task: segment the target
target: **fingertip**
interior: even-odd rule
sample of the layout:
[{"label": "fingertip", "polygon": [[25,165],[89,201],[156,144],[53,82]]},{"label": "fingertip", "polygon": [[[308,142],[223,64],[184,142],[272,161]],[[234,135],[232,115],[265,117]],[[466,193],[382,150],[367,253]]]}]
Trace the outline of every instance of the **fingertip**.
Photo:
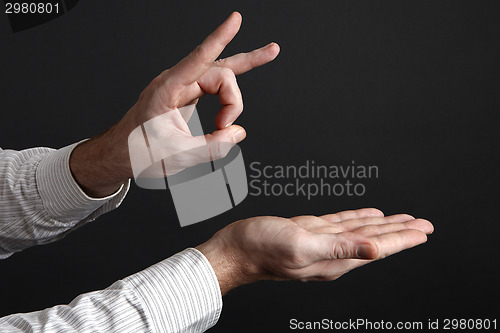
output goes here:
[{"label": "fingertip", "polygon": [[244,128],[238,125],[231,125],[230,128],[232,135],[233,143],[237,144],[238,143],[242,141],[246,138],[246,132]]},{"label": "fingertip", "polygon": [[236,11],[233,11],[229,16],[219,27],[218,30],[221,29],[221,32],[223,32],[223,36],[221,34],[222,42],[226,45],[235,37],[239,30],[241,26],[242,21],[242,17],[240,13]]},{"label": "fingertip", "polygon": [[423,232],[420,234],[422,234],[421,237],[421,243],[419,244],[423,244],[427,242],[428,240],[427,234]]},{"label": "fingertip", "polygon": [[218,114],[216,115],[215,122],[216,127],[220,130],[228,128],[233,125],[234,121],[236,121],[238,117],[241,113],[242,111],[242,107],[240,108],[233,108],[229,111],[227,106],[224,106]]},{"label": "fingertip", "polygon": [[277,43],[273,42],[271,42],[267,47],[272,56],[272,57],[271,61],[275,59],[278,55],[280,52],[280,47]]},{"label": "fingertip", "polygon": [[265,47],[274,51],[277,53],[279,53],[280,49],[279,43],[278,45],[276,42],[270,42],[270,43],[265,46]]},{"label": "fingertip", "polygon": [[430,221],[426,221],[428,222],[430,226],[430,230],[429,234],[433,234],[435,230],[434,226]]},{"label": "fingertip", "polygon": [[235,12],[234,10],[232,14],[238,16],[240,20],[242,20],[242,16],[240,12],[236,11]]},{"label": "fingertip", "polygon": [[234,11],[229,15],[228,20],[234,20],[240,23],[238,24],[241,24],[242,20],[242,15],[238,11]]},{"label": "fingertip", "polygon": [[418,218],[418,219],[414,220],[417,221],[421,227],[421,231],[425,233],[426,234],[432,234],[434,231],[434,227],[432,223],[430,221],[423,219]]},{"label": "fingertip", "polygon": [[427,234],[431,234],[434,233],[435,229],[433,224],[429,221],[424,219],[425,223],[426,222],[428,226],[428,230]]},{"label": "fingertip", "polygon": [[413,230],[411,229],[406,231],[409,233],[407,234],[412,235],[415,243],[413,246],[416,246],[427,242],[428,238],[426,233],[420,230]]},{"label": "fingertip", "polygon": [[229,124],[229,125],[222,129],[217,130],[211,134],[217,142],[223,143],[223,142],[236,144],[242,141],[246,138],[246,131],[242,126]]},{"label": "fingertip", "polygon": [[276,54],[277,54],[281,51],[281,47],[278,43],[274,42],[272,44],[273,49],[276,50]]},{"label": "fingertip", "polygon": [[376,208],[365,208],[367,215],[375,217],[384,217],[384,213],[380,210]]}]

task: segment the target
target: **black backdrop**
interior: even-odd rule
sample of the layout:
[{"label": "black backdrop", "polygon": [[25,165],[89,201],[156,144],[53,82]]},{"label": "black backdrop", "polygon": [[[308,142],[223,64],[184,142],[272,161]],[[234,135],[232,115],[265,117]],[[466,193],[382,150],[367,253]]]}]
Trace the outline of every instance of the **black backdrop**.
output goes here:
[{"label": "black backdrop", "polygon": [[[281,46],[281,54],[273,63],[238,78],[245,99],[245,111],[237,122],[246,128],[249,136],[241,145],[247,166],[253,161],[271,165],[300,165],[309,159],[325,165],[355,163],[379,166],[380,177],[368,182],[365,196],[318,196],[310,200],[301,197],[269,196],[250,196],[236,208],[210,220],[180,229],[169,191],[145,191],[133,185],[124,205],[58,242],[26,250],[0,263],[0,315],[31,311],[71,301],[78,294],[107,287],[116,280],[136,272],[188,246],[197,245],[234,220],[257,215],[294,216],[304,214],[320,214],[361,207],[378,207],[388,214],[405,212],[431,220],[437,229],[426,244],[356,270],[331,283],[264,282],[239,288],[225,297],[222,316],[213,332],[287,331],[289,320],[353,319],[426,321],[430,318],[495,318],[498,314],[498,183],[498,113],[500,109],[500,1],[216,1],[108,1],[84,0],[64,16],[43,25],[17,33],[11,32],[6,15],[0,15],[1,117],[0,147],[14,149],[36,146],[60,147],[96,134],[118,121],[153,77],[182,58],[235,9],[243,14],[243,28],[222,56],[252,49],[276,40]],[[206,130],[212,129],[218,101],[211,97],[201,101],[199,111]]]}]

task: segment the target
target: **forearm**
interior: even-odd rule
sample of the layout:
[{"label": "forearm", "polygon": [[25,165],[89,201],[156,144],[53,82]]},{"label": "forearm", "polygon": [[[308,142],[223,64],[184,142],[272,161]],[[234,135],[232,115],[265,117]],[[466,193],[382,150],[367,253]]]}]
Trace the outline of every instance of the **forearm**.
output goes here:
[{"label": "forearm", "polygon": [[222,301],[216,278],[206,258],[195,249],[187,249],[138,273],[116,282],[105,290],[97,291],[78,296],[68,305],[60,305],[41,311],[24,314],[15,314],[0,319],[0,331],[18,330],[33,332],[51,331],[76,332],[202,332],[215,325],[219,318],[222,306]]},{"label": "forearm", "polygon": [[86,195],[74,180],[69,168],[69,157],[75,144],[58,150],[46,148],[35,148],[22,151],[0,150],[0,259],[32,246],[51,242],[61,238],[68,232],[80,225],[93,220],[100,215],[117,207],[122,201],[128,190],[128,183],[112,196],[99,199],[92,198]]}]

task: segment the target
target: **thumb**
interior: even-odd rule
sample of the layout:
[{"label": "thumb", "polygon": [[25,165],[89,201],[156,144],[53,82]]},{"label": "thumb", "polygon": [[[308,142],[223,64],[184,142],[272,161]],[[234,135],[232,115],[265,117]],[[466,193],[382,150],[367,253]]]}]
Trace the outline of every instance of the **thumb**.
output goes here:
[{"label": "thumb", "polygon": [[[243,127],[236,125],[232,125],[227,127],[202,136],[197,136],[193,138],[194,141],[199,142],[199,145],[207,145],[210,153],[209,160],[214,161],[225,157],[234,146],[238,143],[244,140],[246,136],[246,132]],[[207,160],[202,162],[208,162]]]},{"label": "thumb", "polygon": [[231,143],[236,144],[244,140],[246,136],[246,132],[242,126],[236,125],[232,125],[222,129],[217,130],[210,134],[205,135],[205,137],[207,144],[224,143]]},{"label": "thumb", "polygon": [[365,237],[355,233],[350,233],[337,234],[311,234],[312,239],[309,243],[311,247],[311,254],[315,257],[316,261],[342,259],[376,259],[378,255],[378,247],[371,241]]},{"label": "thumb", "polygon": [[[171,174],[178,172],[179,162],[181,162],[182,169],[199,164],[217,160],[225,157],[234,146],[246,137],[246,133],[242,126],[232,125],[220,130],[217,130],[210,134],[199,136],[184,138],[182,151],[168,160],[171,164],[178,168],[171,167],[176,171]],[[166,164],[170,164],[165,161]]]}]

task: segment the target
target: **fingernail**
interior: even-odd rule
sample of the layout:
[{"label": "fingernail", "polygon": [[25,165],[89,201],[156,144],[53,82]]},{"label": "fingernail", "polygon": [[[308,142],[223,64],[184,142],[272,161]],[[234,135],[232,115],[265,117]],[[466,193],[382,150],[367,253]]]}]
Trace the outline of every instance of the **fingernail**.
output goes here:
[{"label": "fingernail", "polygon": [[359,245],[356,249],[356,254],[358,258],[363,259],[371,259],[372,257],[373,249],[372,251],[372,246],[367,244],[362,244],[364,245]]},{"label": "fingernail", "polygon": [[230,122],[228,123],[223,127],[226,128],[232,125],[234,123]]},{"label": "fingernail", "polygon": [[243,140],[245,136],[245,134],[244,130],[240,129],[235,133],[233,135],[233,142],[236,143],[237,143]]}]

